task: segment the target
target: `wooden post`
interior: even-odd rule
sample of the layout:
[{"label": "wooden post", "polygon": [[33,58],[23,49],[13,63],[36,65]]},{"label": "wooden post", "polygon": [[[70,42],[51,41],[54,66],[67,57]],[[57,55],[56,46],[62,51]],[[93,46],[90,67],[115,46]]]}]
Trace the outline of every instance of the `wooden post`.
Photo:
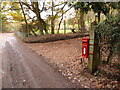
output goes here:
[{"label": "wooden post", "polygon": [[98,68],[99,60],[99,50],[98,43],[98,39],[94,30],[94,25],[97,24],[95,20],[91,25],[90,35],[90,39],[89,43],[90,43],[89,47],[89,51],[90,55],[89,53],[88,64],[88,68],[90,73],[94,73]]}]

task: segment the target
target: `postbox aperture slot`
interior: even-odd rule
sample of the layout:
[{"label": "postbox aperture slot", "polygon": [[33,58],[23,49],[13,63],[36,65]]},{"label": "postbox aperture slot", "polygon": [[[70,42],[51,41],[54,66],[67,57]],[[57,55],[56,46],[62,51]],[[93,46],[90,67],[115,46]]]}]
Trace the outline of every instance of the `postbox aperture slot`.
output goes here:
[{"label": "postbox aperture slot", "polygon": [[84,41],[83,41],[82,43],[88,43]]}]

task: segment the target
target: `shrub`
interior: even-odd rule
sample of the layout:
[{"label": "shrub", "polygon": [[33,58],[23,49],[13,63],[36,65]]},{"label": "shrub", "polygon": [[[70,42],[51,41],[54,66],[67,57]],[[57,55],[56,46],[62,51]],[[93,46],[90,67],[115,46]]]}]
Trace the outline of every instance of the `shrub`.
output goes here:
[{"label": "shrub", "polygon": [[114,16],[110,15],[109,15],[106,20],[102,22],[95,26],[95,32],[96,32],[99,39],[99,45],[102,51],[107,52],[105,51],[109,51],[109,56],[108,54],[107,62],[109,62],[112,58],[113,55],[118,54],[120,53],[120,14],[118,14]]}]

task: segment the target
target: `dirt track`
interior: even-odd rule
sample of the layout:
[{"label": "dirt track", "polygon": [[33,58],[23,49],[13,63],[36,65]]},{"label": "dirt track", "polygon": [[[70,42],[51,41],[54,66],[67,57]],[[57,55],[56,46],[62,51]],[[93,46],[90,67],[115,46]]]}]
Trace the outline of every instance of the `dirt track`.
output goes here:
[{"label": "dirt track", "polygon": [[2,49],[2,67],[3,71],[2,80],[2,87],[5,88],[71,88],[76,87],[68,81],[55,70],[44,60],[45,58],[41,56],[39,56],[30,50],[25,47],[22,43],[18,42],[18,40],[11,34],[4,34],[8,37],[6,38],[4,38],[5,45],[4,46]]}]

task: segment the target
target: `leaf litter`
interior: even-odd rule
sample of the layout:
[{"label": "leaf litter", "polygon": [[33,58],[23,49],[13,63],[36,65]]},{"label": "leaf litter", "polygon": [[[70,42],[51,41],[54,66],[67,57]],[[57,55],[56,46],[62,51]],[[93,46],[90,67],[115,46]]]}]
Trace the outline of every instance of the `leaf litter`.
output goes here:
[{"label": "leaf litter", "polygon": [[[41,55],[47,58],[48,62],[55,68],[65,77],[73,83],[77,85],[77,87],[81,87],[82,86],[86,88],[120,88],[120,68],[119,70],[116,66],[111,64],[109,65],[104,65],[106,64],[99,66],[99,70],[100,69],[96,74],[97,75],[91,75],[88,71],[87,67],[88,61],[87,59],[82,60],[81,51],[81,37],[67,40],[62,40],[53,42],[41,43],[25,43],[25,45],[34,51],[38,53],[37,54]],[[117,58],[115,58],[115,62],[112,63],[118,65],[120,65],[120,63]]]}]

